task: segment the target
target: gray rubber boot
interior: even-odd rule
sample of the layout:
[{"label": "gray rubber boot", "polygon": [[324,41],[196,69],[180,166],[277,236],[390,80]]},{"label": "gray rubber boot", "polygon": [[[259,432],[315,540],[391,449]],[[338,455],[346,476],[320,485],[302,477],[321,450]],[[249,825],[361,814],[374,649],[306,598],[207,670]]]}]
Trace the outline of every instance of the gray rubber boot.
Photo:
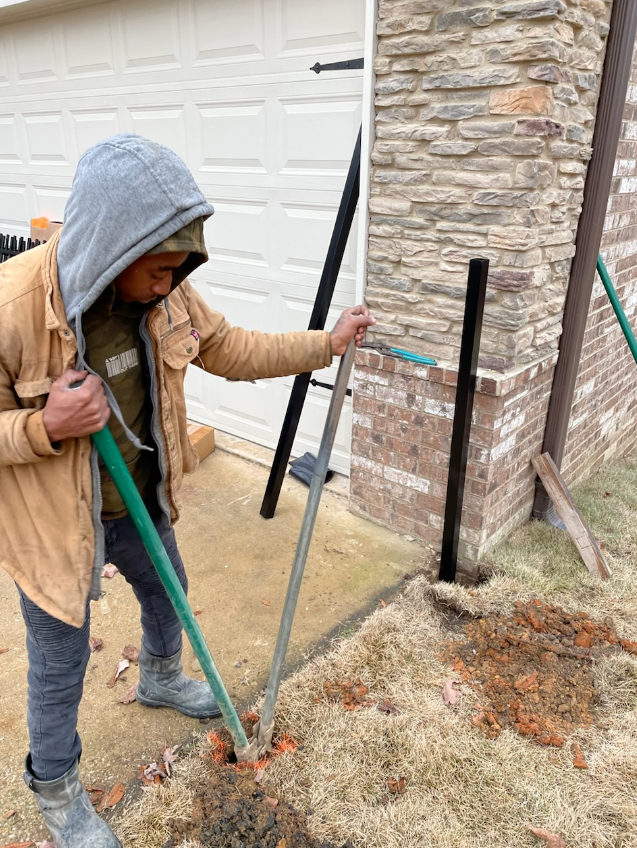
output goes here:
[{"label": "gray rubber boot", "polygon": [[190,717],[197,718],[210,718],[219,716],[221,712],[207,682],[193,680],[183,673],[183,667],[181,659],[181,650],[171,657],[163,658],[151,656],[143,646],[139,656],[140,679],[137,685],[136,698],[139,703],[151,707],[166,707],[173,708]]},{"label": "gray rubber boot", "polygon": [[35,794],[37,803],[45,823],[57,848],[122,848],[121,843],[106,822],[101,819],[95,811],[79,778],[79,771],[77,762],[62,776],[54,780],[44,781],[37,779],[33,774],[29,755],[26,760],[24,777],[25,781]]}]

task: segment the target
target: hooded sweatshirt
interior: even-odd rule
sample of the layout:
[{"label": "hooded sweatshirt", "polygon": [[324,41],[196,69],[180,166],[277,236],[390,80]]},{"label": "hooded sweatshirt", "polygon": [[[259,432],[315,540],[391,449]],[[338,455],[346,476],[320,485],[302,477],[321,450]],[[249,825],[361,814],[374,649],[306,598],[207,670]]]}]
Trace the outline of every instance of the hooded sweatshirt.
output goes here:
[{"label": "hooded sweatshirt", "polygon": [[[100,375],[114,415],[110,428],[142,497],[147,499],[159,481],[159,470],[150,433],[151,406],[148,375],[140,331],[147,313],[161,298],[148,304],[124,303],[117,300],[113,280],[136,260],[147,253],[181,251],[185,243],[196,248],[173,275],[173,288],[208,257],[201,239],[201,222],[214,213],[183,162],[169,149],[134,134],[121,134],[94,145],[80,160],[67,206],[58,252],[58,269],[60,289],[70,326],[75,330],[78,346],[77,367]],[[102,460],[98,459],[102,519],[121,518],[127,511]],[[87,234],[85,223],[93,218],[94,224]]]},{"label": "hooded sweatshirt", "polygon": [[[100,477],[96,455],[89,438],[70,438],[52,445],[44,427],[44,410],[52,383],[70,368],[85,363],[83,317],[122,269],[181,229],[184,221],[212,213],[182,162],[169,151],[135,136],[124,136],[102,142],[83,156],[68,206],[67,225],[46,244],[23,253],[0,265],[0,564],[33,602],[50,614],[77,628],[84,622],[87,597],[97,598],[104,557]],[[308,372],[331,364],[330,335],[326,332],[264,333],[232,326],[184,280],[165,300],[140,318],[139,333],[149,365],[152,436],[160,472],[157,501],[172,523],[179,517],[178,495],[184,474],[195,470],[198,459],[188,440],[184,378],[191,362],[212,374],[231,380],[254,380]],[[68,322],[68,311],[82,349]]]}]

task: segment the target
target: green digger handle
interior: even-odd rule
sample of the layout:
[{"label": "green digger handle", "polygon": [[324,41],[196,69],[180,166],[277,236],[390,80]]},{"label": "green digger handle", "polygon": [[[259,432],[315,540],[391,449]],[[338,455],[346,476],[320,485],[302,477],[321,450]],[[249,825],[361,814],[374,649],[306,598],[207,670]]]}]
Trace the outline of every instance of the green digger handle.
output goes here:
[{"label": "green digger handle", "polygon": [[157,531],[109,429],[107,425],[101,430],[90,437],[102,458],[137,529],[144,545],[163,584],[214,695],[227,726],[237,746],[243,747],[247,745],[247,738],[233,704],[225,688],[200,628],[190,607],[187,598]]},{"label": "green digger handle", "polygon": [[633,357],[637,363],[637,343],[631,327],[611,280],[610,276],[601,255],[598,255],[597,266],[597,270],[608,296]]}]

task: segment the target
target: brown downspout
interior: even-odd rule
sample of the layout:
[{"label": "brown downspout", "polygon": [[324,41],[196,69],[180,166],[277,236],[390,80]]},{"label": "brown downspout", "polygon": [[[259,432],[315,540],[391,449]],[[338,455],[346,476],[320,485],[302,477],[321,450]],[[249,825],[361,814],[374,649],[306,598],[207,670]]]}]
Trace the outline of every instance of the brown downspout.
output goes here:
[{"label": "brown downspout", "polygon": [[[623,115],[637,29],[637,0],[614,0],[592,145],[593,152],[588,169],[576,240],[576,252],[572,264],[564,311],[563,326],[548,412],[542,452],[548,452],[559,469],[563,458],[595,274]],[[550,511],[550,500],[538,478],[533,514],[537,518],[547,519]]]}]

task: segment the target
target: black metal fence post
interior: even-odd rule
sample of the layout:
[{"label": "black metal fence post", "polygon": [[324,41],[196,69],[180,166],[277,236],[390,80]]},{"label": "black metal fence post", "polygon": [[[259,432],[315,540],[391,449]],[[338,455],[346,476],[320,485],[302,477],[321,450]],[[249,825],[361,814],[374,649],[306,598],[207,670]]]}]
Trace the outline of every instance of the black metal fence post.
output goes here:
[{"label": "black metal fence post", "polygon": [[489,260],[476,258],[470,261],[458,374],[454,418],[451,441],[450,458],[439,579],[449,582],[455,582],[466,470],[474,395],[489,264]]},{"label": "black metal fence post", "polygon": [[[358,200],[360,184],[361,134],[360,129],[351,161],[316,297],[312,314],[308,326],[309,330],[320,330],[324,328],[345,249],[350,232]],[[295,379],[262,503],[260,513],[262,517],[268,519],[274,516],[287,465],[291,452],[312,374],[306,373],[297,376]]]},{"label": "black metal fence post", "polygon": [[40,240],[33,240],[30,238],[19,237],[7,235],[0,233],[0,263],[4,262],[13,257],[40,244]]}]

